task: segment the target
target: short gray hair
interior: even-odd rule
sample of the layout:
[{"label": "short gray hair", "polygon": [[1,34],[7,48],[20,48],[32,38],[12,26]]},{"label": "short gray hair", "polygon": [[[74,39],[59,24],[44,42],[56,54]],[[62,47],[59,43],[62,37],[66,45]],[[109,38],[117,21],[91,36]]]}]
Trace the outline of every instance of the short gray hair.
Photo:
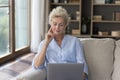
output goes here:
[{"label": "short gray hair", "polygon": [[53,18],[58,17],[62,17],[64,20],[66,25],[70,24],[69,23],[69,16],[66,10],[67,9],[65,9],[60,6],[59,6],[55,8],[50,12],[49,17],[49,24],[50,24]]}]

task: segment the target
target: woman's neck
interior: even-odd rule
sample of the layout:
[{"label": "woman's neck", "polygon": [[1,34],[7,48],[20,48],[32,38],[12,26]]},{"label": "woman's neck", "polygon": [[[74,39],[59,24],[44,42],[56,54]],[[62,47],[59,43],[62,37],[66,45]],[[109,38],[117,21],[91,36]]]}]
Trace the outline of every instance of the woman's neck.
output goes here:
[{"label": "woman's neck", "polygon": [[54,38],[58,45],[61,47],[62,41],[64,37],[64,33],[63,35],[54,36],[56,37]]},{"label": "woman's neck", "polygon": [[62,41],[64,37],[64,34],[60,34],[62,35],[57,35],[54,37],[56,41]]}]

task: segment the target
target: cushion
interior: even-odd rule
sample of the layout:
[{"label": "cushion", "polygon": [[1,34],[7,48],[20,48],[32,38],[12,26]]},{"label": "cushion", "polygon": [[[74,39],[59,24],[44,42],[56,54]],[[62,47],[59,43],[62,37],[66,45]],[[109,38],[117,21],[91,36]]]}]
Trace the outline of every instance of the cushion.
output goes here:
[{"label": "cushion", "polygon": [[113,80],[120,80],[120,40],[116,41],[116,43],[115,54],[113,55],[115,55],[114,68],[112,79]]},{"label": "cushion", "polygon": [[38,70],[31,68],[30,69],[20,74],[20,75],[13,79],[11,80],[45,80],[46,76],[46,70],[45,69],[41,70]]},{"label": "cushion", "polygon": [[87,39],[89,40],[85,39],[80,39],[83,45],[85,57],[87,64],[88,64],[89,74],[88,73],[89,80],[110,80],[112,79],[111,75],[113,70],[113,55],[114,49],[115,45],[114,47],[115,41],[112,39]]}]

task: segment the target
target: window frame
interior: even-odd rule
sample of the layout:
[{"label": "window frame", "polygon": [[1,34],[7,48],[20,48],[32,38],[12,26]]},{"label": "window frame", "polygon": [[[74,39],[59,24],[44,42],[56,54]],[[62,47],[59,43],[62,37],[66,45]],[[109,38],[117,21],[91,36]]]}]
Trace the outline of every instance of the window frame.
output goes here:
[{"label": "window frame", "polygon": [[28,34],[29,37],[28,42],[29,40],[28,44],[29,45],[25,47],[18,50],[15,50],[15,0],[9,0],[9,7],[8,5],[9,9],[9,24],[10,22],[9,27],[9,43],[10,47],[9,47],[11,51],[10,50],[10,54],[6,54],[1,57],[0,58],[0,65],[7,62],[15,59],[20,56],[25,54],[30,53],[30,45],[31,39],[30,41],[31,37],[30,35],[32,34],[30,34],[31,28],[31,23],[30,25],[31,21],[31,0],[27,0],[28,2],[28,8],[29,6],[28,11],[28,20],[29,32],[28,30],[29,34],[28,32],[29,36]]}]

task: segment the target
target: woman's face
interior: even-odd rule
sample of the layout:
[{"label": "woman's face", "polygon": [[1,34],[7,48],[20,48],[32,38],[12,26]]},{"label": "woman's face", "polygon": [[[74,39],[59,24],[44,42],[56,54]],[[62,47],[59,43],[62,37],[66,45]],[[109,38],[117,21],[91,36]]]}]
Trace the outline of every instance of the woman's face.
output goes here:
[{"label": "woman's face", "polygon": [[50,24],[53,32],[56,36],[57,35],[65,33],[66,25],[66,24],[63,18],[61,17],[56,17],[54,18],[53,18]]}]

